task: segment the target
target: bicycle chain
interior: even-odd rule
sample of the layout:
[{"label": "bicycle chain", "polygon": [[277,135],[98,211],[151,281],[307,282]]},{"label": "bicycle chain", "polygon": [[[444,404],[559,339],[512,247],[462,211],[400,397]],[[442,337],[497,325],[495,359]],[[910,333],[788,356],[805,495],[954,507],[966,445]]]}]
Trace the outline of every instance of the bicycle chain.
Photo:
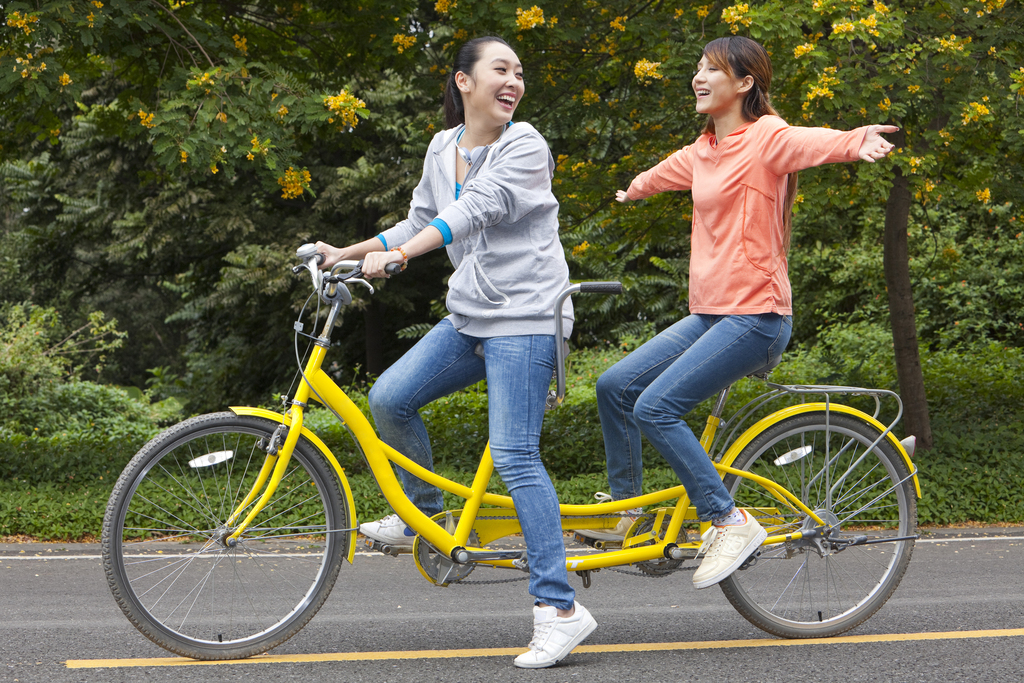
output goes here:
[{"label": "bicycle chain", "polygon": [[[650,574],[642,572],[611,567],[604,568],[617,573],[651,579],[660,579],[680,571],[695,571],[697,566],[682,566],[659,574]],[[464,579],[451,582],[447,585],[492,585],[525,581],[529,579],[529,575],[525,576],[507,579],[483,580],[476,580]],[[624,517],[629,515],[609,513],[603,514],[588,515],[587,518]],[[486,516],[487,520],[511,520],[518,519],[516,515],[510,516]],[[755,516],[754,519],[778,519],[778,516]],[[580,517],[564,515],[560,519],[570,519]]]}]

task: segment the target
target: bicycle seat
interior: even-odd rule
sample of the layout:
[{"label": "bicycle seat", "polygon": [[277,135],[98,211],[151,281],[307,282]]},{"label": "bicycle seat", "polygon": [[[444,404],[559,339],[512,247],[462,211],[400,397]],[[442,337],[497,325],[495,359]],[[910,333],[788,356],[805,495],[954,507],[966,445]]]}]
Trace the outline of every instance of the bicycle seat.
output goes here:
[{"label": "bicycle seat", "polygon": [[769,375],[780,363],[782,359],[781,353],[779,355],[773,358],[768,364],[756,371],[748,374],[747,376],[753,378],[760,379],[767,381]]}]

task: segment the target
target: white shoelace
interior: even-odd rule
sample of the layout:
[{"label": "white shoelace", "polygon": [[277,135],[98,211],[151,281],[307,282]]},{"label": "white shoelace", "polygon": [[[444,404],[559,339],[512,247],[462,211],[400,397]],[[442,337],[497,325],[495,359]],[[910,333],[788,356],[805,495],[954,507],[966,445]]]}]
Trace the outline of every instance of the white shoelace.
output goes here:
[{"label": "white shoelace", "polygon": [[555,623],[554,619],[543,622],[535,623],[533,637],[528,646],[531,651],[543,651],[542,643],[546,640],[548,635],[553,628]]},{"label": "white shoelace", "polygon": [[720,532],[724,532],[725,530],[713,525],[702,534],[702,543],[698,550],[697,556],[706,555],[706,553],[710,553],[715,547],[715,542],[720,538]]}]

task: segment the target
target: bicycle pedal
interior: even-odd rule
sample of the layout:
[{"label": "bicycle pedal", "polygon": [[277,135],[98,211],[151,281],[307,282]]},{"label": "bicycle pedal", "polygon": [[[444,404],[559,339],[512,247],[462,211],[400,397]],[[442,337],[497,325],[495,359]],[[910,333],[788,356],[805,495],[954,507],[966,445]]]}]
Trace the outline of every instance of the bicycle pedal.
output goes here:
[{"label": "bicycle pedal", "polygon": [[737,569],[737,571],[742,571],[752,567],[757,564],[759,556],[761,555],[761,551],[757,550],[748,557]]},{"label": "bicycle pedal", "polygon": [[576,542],[582,543],[590,547],[600,550],[614,550],[621,549],[622,545],[622,541],[614,541],[595,539],[584,535],[579,532],[575,532],[573,537]]},{"label": "bicycle pedal", "polygon": [[372,551],[376,551],[396,557],[401,554],[412,554],[412,545],[398,545],[382,543],[378,541],[369,538],[365,538],[365,545]]}]

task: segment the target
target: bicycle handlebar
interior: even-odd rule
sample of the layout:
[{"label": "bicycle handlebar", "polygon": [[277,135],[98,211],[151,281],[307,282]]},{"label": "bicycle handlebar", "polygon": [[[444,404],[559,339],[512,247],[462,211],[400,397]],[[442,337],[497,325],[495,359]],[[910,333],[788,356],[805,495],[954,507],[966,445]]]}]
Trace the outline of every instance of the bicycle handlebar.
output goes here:
[{"label": "bicycle handlebar", "polygon": [[579,283],[580,293],[594,293],[614,295],[622,293],[623,289],[622,284],[616,281],[593,281],[589,282],[583,282]]},{"label": "bicycle handlebar", "polygon": [[564,399],[566,389],[565,360],[567,353],[567,345],[563,340],[562,308],[565,301],[569,296],[577,292],[582,293],[617,294],[622,292],[622,283],[615,281],[594,281],[572,284],[560,293],[556,298],[554,309],[556,364],[555,373],[557,390],[549,393],[546,402],[546,408],[550,410],[561,404]]}]

